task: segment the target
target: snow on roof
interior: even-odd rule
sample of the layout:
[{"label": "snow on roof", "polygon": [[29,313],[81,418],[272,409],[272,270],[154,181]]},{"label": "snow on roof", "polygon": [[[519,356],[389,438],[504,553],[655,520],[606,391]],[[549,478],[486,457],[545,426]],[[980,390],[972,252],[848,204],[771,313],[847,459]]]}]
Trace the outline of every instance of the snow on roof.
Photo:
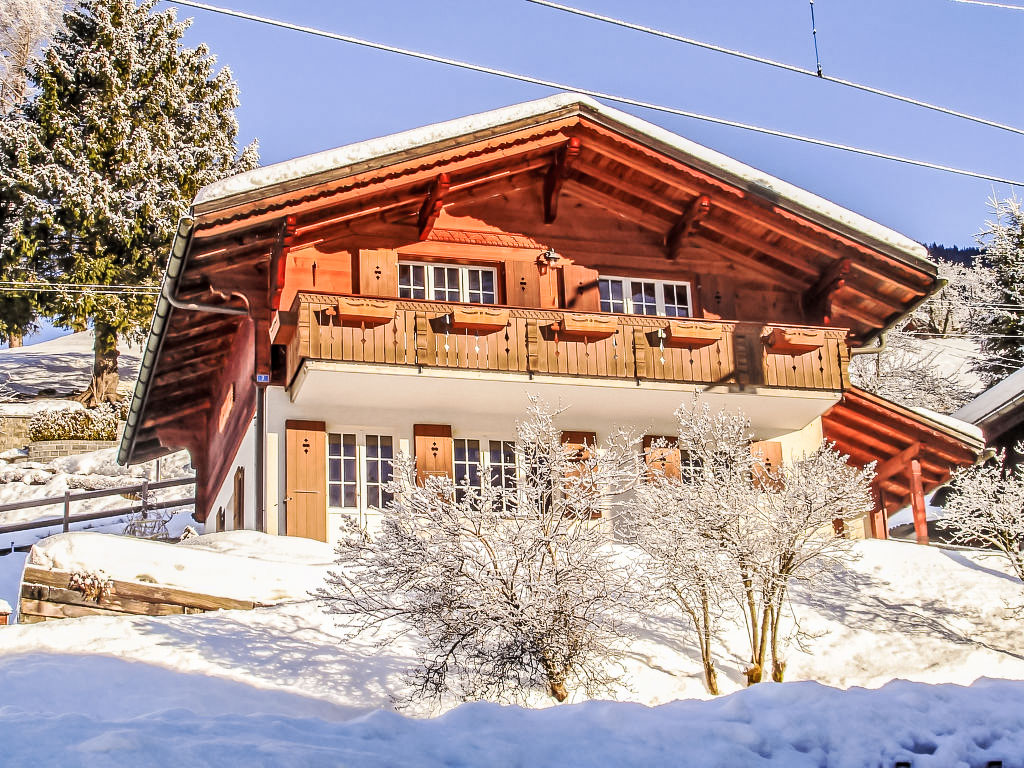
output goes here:
[{"label": "snow on roof", "polygon": [[936,412],[926,408],[920,407],[908,406],[911,411],[949,429],[969,437],[984,445],[984,437],[982,429],[969,422],[962,420],[954,415],[947,415]]},{"label": "snow on roof", "polygon": [[980,394],[951,415],[955,418],[979,425],[984,423],[991,417],[996,415],[1024,399],[1024,367]]},{"label": "snow on roof", "polygon": [[367,165],[359,170],[386,166],[405,153],[454,145],[496,134],[524,121],[537,123],[579,113],[634,136],[641,141],[732,184],[771,196],[778,205],[845,232],[854,238],[925,268],[933,268],[924,246],[884,226],[811,193],[644,120],[580,94],[560,93],[544,98],[443,122],[308,155],[259,168],[218,181],[200,189],[193,206],[210,210],[227,207],[239,196],[255,199],[344,177],[357,165]]}]

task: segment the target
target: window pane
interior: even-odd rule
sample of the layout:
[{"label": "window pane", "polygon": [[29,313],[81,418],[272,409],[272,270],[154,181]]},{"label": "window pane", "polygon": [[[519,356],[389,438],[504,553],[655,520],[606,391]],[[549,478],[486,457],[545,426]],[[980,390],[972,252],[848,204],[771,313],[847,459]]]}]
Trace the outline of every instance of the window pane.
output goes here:
[{"label": "window pane", "polygon": [[477,303],[492,304],[496,302],[496,297],[494,289],[494,274],[491,269],[481,268],[467,268],[466,272],[467,286],[467,298],[469,302]]},{"label": "window pane", "polygon": [[632,314],[657,315],[657,306],[655,285],[653,282],[639,281],[632,281],[631,286]]},{"label": "window pane", "polygon": [[381,508],[387,505],[392,498],[390,494],[384,491],[383,485],[391,481],[392,475],[392,438],[388,436],[366,435],[366,465],[365,469],[366,499],[366,509]]},{"label": "window pane", "polygon": [[457,302],[460,300],[459,289],[459,269],[456,267],[432,267],[433,291],[433,299],[440,301],[450,301]]},{"label": "window pane", "polygon": [[338,434],[331,433],[328,438],[329,456],[341,456],[341,436]]},{"label": "window pane", "polygon": [[357,504],[356,447],[356,434],[346,434],[330,433],[328,437],[328,502],[331,507],[355,508]]},{"label": "window pane", "polygon": [[625,313],[625,306],[622,281],[617,279],[601,278],[599,281],[599,288],[601,307],[601,311],[608,312]]},{"label": "window pane", "polygon": [[341,507],[341,485],[329,485],[329,505],[332,507]]},{"label": "window pane", "polygon": [[414,299],[426,299],[426,294],[425,267],[421,265],[417,265],[399,264],[399,294],[401,298]]},{"label": "window pane", "polygon": [[687,286],[683,284],[675,284],[667,283],[663,285],[665,314],[670,317],[687,317],[690,315],[688,302],[688,293]]}]

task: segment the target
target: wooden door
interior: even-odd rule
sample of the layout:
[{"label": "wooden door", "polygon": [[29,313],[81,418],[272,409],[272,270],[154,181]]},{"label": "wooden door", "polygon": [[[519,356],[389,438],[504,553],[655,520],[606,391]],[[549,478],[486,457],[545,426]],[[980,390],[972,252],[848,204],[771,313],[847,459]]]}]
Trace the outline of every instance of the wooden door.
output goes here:
[{"label": "wooden door", "polygon": [[288,420],[286,424],[286,535],[327,541],[326,466],[326,441],[325,424],[320,422]]}]

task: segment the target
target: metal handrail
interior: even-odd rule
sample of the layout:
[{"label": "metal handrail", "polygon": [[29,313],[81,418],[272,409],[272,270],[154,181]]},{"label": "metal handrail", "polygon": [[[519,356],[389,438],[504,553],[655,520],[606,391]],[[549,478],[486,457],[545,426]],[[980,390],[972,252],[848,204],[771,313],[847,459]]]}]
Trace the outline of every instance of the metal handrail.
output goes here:
[{"label": "metal handrail", "polygon": [[[179,506],[185,506],[196,503],[195,497],[153,502],[148,501],[144,496],[150,491],[173,487],[196,484],[195,476],[154,482],[144,481],[138,484],[76,493],[66,492],[60,496],[4,504],[0,505],[0,512],[61,504],[63,504],[63,516],[0,526],[0,535],[4,534],[49,527],[60,524],[66,533],[69,529],[70,524],[120,516],[131,513],[139,509],[143,511],[164,509]],[[70,502],[127,494],[136,492],[142,496],[140,504],[92,513],[70,515]]]}]

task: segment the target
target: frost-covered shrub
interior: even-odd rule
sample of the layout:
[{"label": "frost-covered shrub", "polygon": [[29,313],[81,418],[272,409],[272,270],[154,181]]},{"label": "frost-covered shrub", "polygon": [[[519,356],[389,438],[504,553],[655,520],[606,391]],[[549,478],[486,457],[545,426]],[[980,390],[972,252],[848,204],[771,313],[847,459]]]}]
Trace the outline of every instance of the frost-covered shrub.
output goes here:
[{"label": "frost-covered shrub", "polygon": [[118,421],[125,418],[129,402],[126,400],[114,405],[105,402],[93,409],[43,411],[33,416],[29,425],[29,436],[32,441],[65,440],[97,440],[112,441],[117,439]]}]

